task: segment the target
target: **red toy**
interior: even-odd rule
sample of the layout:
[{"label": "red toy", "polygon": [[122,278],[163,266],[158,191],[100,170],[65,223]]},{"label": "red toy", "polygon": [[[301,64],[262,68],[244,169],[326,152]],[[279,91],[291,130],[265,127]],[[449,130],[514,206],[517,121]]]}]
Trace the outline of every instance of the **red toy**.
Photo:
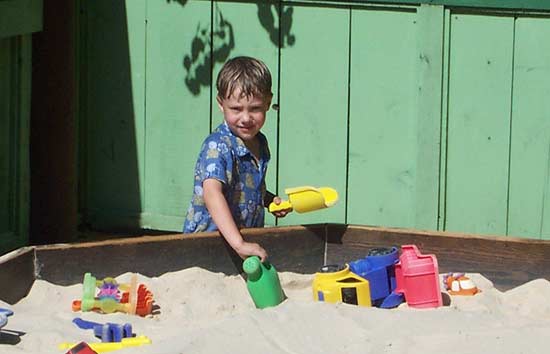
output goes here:
[{"label": "red toy", "polygon": [[435,255],[424,255],[420,253],[416,245],[403,245],[399,261],[395,266],[396,280],[397,284],[395,292],[404,294],[406,302],[410,307],[419,308],[430,308],[442,306],[442,299],[439,282],[438,265]]},{"label": "red toy", "polygon": [[98,354],[97,352],[91,349],[89,345],[85,342],[80,342],[80,343],[73,347],[68,351],[67,350],[66,354]]}]

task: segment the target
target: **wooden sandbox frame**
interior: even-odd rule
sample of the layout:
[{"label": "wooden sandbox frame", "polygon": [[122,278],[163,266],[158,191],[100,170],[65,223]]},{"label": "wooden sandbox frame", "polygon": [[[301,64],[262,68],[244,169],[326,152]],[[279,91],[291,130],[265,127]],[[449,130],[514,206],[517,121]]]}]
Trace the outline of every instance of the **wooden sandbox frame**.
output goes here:
[{"label": "wooden sandbox frame", "polygon": [[[342,264],[365,257],[370,248],[400,246],[406,244],[416,244],[422,254],[436,254],[440,272],[471,272],[480,273],[492,281],[497,289],[506,290],[538,278],[550,279],[550,241],[520,238],[472,235],[443,232],[430,232],[414,230],[335,224],[318,224],[312,225],[242,230],[245,239],[260,243],[268,252],[271,261],[280,272],[288,271],[305,274],[315,273],[323,264]],[[231,252],[221,236],[216,232],[189,235],[173,234],[124,238],[112,238],[104,241],[24,247],[0,257],[0,300],[13,304],[26,296],[36,278],[60,285],[81,284],[84,273],[90,272],[98,278],[114,277],[127,272],[136,272],[149,277],[159,276],[167,272],[176,271],[196,266],[210,271],[236,275],[240,272],[240,260]]]}]

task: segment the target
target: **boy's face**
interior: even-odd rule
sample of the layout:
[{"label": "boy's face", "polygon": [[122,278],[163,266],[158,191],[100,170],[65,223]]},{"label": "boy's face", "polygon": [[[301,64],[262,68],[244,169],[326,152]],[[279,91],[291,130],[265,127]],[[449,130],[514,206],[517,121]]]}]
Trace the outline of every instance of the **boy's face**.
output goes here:
[{"label": "boy's face", "polygon": [[264,98],[255,96],[251,97],[241,96],[241,90],[237,87],[229,98],[223,98],[217,96],[218,105],[224,116],[225,121],[233,133],[245,141],[252,140],[264,125],[266,117],[266,113],[271,103],[271,97]]}]

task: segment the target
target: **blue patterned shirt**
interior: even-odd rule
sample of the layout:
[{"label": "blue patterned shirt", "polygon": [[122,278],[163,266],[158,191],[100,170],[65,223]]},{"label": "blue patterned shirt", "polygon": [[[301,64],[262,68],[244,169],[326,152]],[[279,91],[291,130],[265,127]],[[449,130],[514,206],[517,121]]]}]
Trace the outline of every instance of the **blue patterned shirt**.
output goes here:
[{"label": "blue patterned shirt", "polygon": [[217,127],[204,141],[195,167],[194,178],[194,189],[193,194],[184,224],[183,232],[188,233],[218,230],[212,218],[205,205],[203,194],[203,181],[209,178],[213,178],[222,182],[222,190],[235,222],[238,227],[264,227],[264,199],[266,191],[265,182],[265,176],[270,155],[266,138],[261,132],[257,135],[260,145],[260,155],[259,164],[257,164],[252,154],[245,145],[242,139],[233,134],[225,122]]}]

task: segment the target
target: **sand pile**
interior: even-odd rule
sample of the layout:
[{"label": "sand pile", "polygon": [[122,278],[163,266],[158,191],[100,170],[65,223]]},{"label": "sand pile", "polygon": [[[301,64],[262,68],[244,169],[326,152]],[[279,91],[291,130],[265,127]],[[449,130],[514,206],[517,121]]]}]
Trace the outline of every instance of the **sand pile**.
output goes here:
[{"label": "sand pile", "polygon": [[[72,322],[73,318],[78,317],[97,322],[131,323],[136,334],[149,336],[153,343],[145,346],[121,350],[113,353],[203,353],[207,354],[234,353],[245,354],[270,353],[421,353],[425,354],[454,353],[514,353],[549,353],[548,344],[545,339],[550,333],[550,282],[542,279],[535,280],[503,293],[494,288],[490,281],[478,274],[469,274],[483,292],[473,297],[451,297],[451,305],[436,309],[418,310],[403,305],[391,310],[314,302],[311,297],[311,283],[314,276],[280,272],[281,283],[288,299],[277,307],[260,310],[256,309],[241,277],[213,273],[197,267],[152,278],[139,276],[139,281],[147,285],[154,294],[158,308],[153,315],[144,318],[118,313],[106,315],[88,312],[71,312],[71,303],[82,296],[82,284],[63,287],[39,280],[35,282],[28,296],[15,305],[11,306],[0,302],[0,307],[11,308],[15,313],[0,333],[0,353],[65,353],[56,347],[62,342],[98,342],[92,331],[79,329]],[[123,274],[116,278],[120,282],[128,282],[131,274]]]}]

